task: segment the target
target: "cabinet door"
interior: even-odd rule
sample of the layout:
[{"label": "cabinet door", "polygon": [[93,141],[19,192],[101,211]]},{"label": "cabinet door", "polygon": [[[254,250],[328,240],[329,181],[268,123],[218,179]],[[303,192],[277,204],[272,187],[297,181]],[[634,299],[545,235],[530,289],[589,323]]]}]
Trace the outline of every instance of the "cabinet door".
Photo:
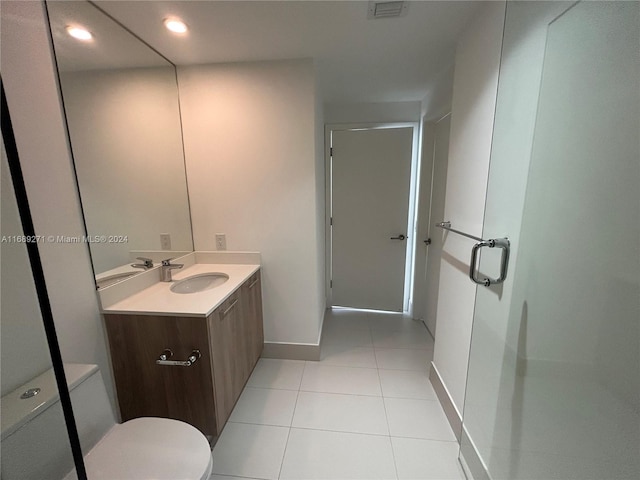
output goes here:
[{"label": "cabinet door", "polygon": [[[182,420],[194,426],[207,435],[214,435],[217,430],[214,411],[213,386],[206,320],[202,318],[108,314],[105,319],[119,404],[123,421],[144,416],[154,416]],[[173,352],[172,360],[186,360],[194,349],[200,350],[201,358],[189,367],[160,365],[155,362],[166,348]]]},{"label": "cabinet door", "polygon": [[210,337],[214,378],[216,415],[219,435],[230,414],[240,393],[238,377],[240,376],[239,365],[236,359],[237,353],[237,344],[239,336],[238,321],[241,316],[241,304],[239,300],[239,296],[236,292],[218,308],[213,313],[209,318],[210,326]]},{"label": "cabinet door", "polygon": [[262,352],[264,343],[261,284],[261,280],[260,271],[257,271],[243,286],[243,295],[245,319],[248,333],[247,340],[247,353],[249,357],[250,370],[249,375],[254,367]]}]

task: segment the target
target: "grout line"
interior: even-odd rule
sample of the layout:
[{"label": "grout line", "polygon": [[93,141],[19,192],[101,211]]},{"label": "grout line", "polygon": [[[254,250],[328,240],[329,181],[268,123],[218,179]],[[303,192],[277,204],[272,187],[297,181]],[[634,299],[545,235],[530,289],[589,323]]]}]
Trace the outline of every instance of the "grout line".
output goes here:
[{"label": "grout line", "polygon": [[385,398],[382,389],[382,384],[380,376],[380,369],[377,369],[378,378],[380,385],[381,391],[383,395],[382,399],[384,412],[387,425],[389,442],[391,447],[392,455],[394,464],[394,468],[397,479],[398,477],[398,471],[396,459],[395,452],[393,448],[393,443],[391,439],[391,428],[387,411]]},{"label": "grout line", "polygon": [[246,384],[244,388],[242,393],[244,393],[245,389],[248,388],[264,390],[274,390],[285,391],[294,392],[299,390],[299,388],[296,389],[292,388],[281,388],[265,387],[250,385]]},{"label": "grout line", "polygon": [[410,397],[405,397],[391,396],[387,395],[387,396],[383,395],[383,398],[394,400],[408,400],[427,401],[432,402],[440,404],[439,400],[435,399],[424,398]]},{"label": "grout line", "polygon": [[382,395],[370,395],[359,393],[354,393],[334,392],[316,391],[304,390],[300,390],[301,393],[307,393],[323,395],[347,396],[351,397],[376,398],[382,398]]},{"label": "grout line", "polygon": [[390,438],[389,434],[379,434],[359,432],[345,431],[341,430],[323,429],[318,428],[302,427],[297,426],[290,428],[297,430],[314,431],[335,433],[351,435],[361,435],[374,437],[379,438]]},{"label": "grout line", "polygon": [[374,398],[383,398],[382,391],[380,395],[369,394],[357,393],[350,393],[340,392],[324,391],[302,390],[299,392],[310,393],[330,394],[343,395],[360,396]]},{"label": "grout line", "polygon": [[286,439],[285,448],[283,452],[280,468],[278,474],[278,479],[280,479],[284,462],[286,455],[290,437],[293,421],[295,414],[299,397],[300,389],[306,368],[307,362],[305,361],[303,368],[302,375],[300,376],[300,380],[297,393],[293,411],[291,418],[291,423],[288,428],[287,441]]},{"label": "grout line", "polygon": [[290,426],[286,425],[277,424],[269,423],[259,423],[247,421],[242,421],[234,420],[232,421],[228,420],[227,423],[258,426],[266,426],[282,428],[291,428]]},{"label": "grout line", "polygon": [[[215,475],[224,476],[222,477],[236,478],[240,480],[244,479],[248,480],[252,480],[256,478],[256,477],[247,477],[236,475],[224,474],[220,474],[212,473],[208,480],[209,480]],[[269,480],[263,477],[258,477],[257,476],[257,480]]]},{"label": "grout line", "polygon": [[377,367],[365,367],[359,366],[345,365],[341,365],[329,364],[312,361],[309,362],[317,363],[318,368],[319,367],[327,367],[348,368],[354,368],[368,370],[375,370],[379,368]]},{"label": "grout line", "polygon": [[281,425],[263,424],[247,422],[229,421],[226,423],[259,426],[267,426],[299,430],[339,433],[354,435],[363,435],[381,438],[382,437],[406,439],[422,440],[449,443],[457,443],[457,440],[450,440],[431,438],[400,435],[392,435],[384,433],[359,432],[344,430],[338,430],[327,428],[317,428],[298,426],[293,426],[289,427]]},{"label": "grout line", "polygon": [[418,440],[422,440],[430,442],[439,442],[449,444],[453,443],[454,444],[458,444],[457,440],[446,440],[429,438],[417,437],[411,437],[396,435],[394,435],[389,438],[405,439]]}]

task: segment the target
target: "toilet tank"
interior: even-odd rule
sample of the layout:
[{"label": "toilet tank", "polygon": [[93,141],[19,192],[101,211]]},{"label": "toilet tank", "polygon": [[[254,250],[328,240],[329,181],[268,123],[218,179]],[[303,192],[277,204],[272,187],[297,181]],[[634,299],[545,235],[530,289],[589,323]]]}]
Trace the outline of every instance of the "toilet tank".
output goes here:
[{"label": "toilet tank", "polygon": [[[55,479],[63,479],[74,467],[53,369],[48,371],[1,398],[1,475],[3,479],[12,479],[16,478],[28,480]],[[84,456],[116,424],[115,419],[101,374],[97,366],[88,364],[65,364],[64,368],[72,402],[74,415]],[[41,389],[39,394],[26,400],[20,399],[20,395],[25,391],[36,387]]]}]

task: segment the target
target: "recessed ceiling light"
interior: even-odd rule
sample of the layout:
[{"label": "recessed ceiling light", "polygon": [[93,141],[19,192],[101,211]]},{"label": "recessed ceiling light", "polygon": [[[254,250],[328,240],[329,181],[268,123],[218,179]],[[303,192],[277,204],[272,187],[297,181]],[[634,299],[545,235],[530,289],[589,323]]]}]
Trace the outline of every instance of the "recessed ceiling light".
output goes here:
[{"label": "recessed ceiling light", "polygon": [[186,33],[188,29],[187,25],[179,19],[175,18],[166,18],[164,22],[165,27],[172,32],[177,33]]},{"label": "recessed ceiling light", "polygon": [[72,25],[66,27],[66,30],[69,35],[77,39],[85,41],[91,40],[94,36],[88,30],[83,27],[77,26],[70,26]]}]

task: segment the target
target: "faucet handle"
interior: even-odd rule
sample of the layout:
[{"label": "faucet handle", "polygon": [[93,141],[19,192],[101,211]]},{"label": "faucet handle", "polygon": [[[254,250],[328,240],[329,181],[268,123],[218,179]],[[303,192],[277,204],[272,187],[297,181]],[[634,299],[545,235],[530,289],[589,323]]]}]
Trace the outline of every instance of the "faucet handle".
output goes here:
[{"label": "faucet handle", "polygon": [[141,268],[145,270],[147,270],[154,267],[152,259],[144,257],[136,257],[136,259],[141,261],[144,263],[132,264],[131,263],[131,267],[136,268]]},{"label": "faucet handle", "polygon": [[183,268],[184,264],[171,264],[172,257],[168,259],[162,260],[161,276],[161,280],[165,282],[171,282],[172,280],[171,269],[179,269]]},{"label": "faucet handle", "polygon": [[172,264],[170,263],[173,258],[169,258],[169,259],[162,260],[162,266],[164,267],[181,268],[185,265],[183,264]]},{"label": "faucet handle", "polygon": [[146,267],[153,267],[153,260],[149,258],[145,257],[136,257],[136,259],[142,261]]}]

